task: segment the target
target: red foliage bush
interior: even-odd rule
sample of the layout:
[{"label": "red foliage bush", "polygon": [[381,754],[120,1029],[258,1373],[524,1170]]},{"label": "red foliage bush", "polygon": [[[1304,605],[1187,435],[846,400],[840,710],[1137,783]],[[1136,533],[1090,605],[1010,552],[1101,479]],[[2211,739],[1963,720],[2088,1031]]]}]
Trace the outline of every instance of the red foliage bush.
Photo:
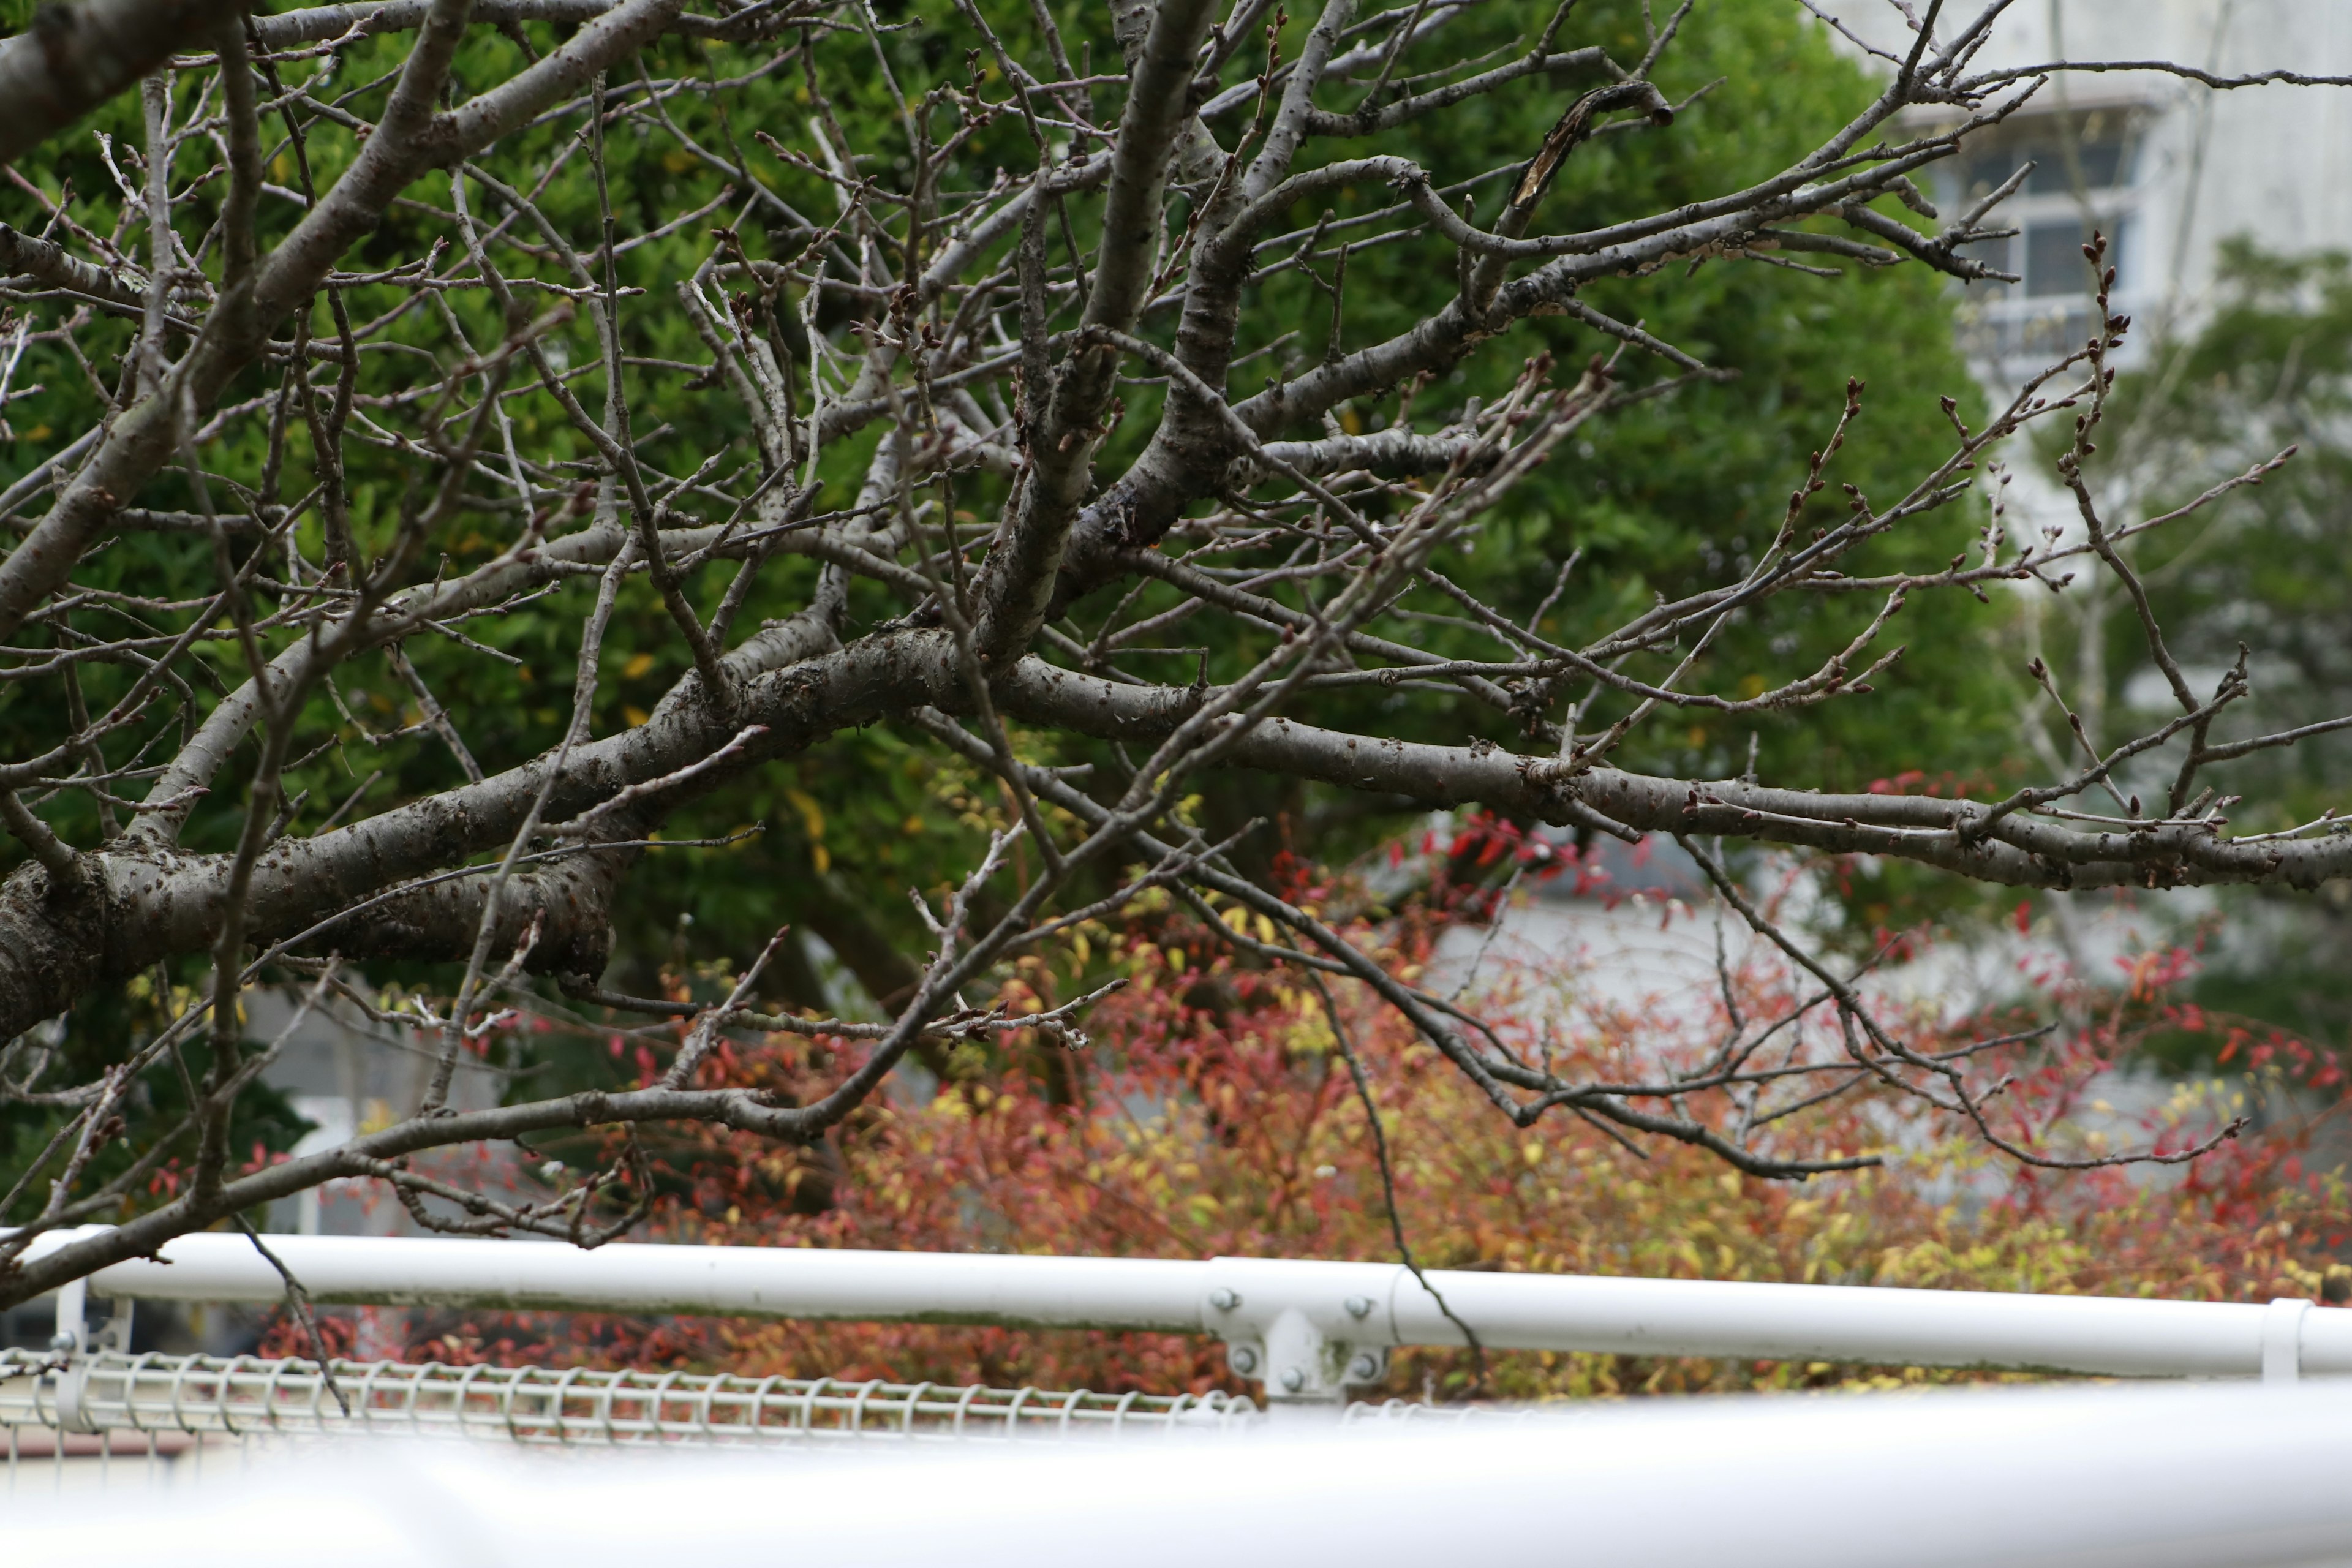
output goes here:
[{"label": "red foliage bush", "polygon": [[[2250,1300],[2338,1294],[2326,1278],[2352,1219],[2339,1177],[2304,1170],[2305,1146],[2342,1094],[2338,1068],[2298,1041],[2252,1034],[2167,1000],[2194,956],[2168,950],[2132,960],[2118,988],[2037,969],[2040,1008],[2071,1021],[2048,1038],[2007,1047],[1979,1066],[2011,1075],[2001,1131],[2042,1149],[2094,1152],[2126,1138],[2179,1149],[2253,1103],[2262,1122],[2189,1165],[2054,1173],[2020,1167],[1867,1080],[1779,1124],[1782,1153],[1885,1152],[1883,1168],[1796,1184],[1753,1179],[1682,1144],[1635,1147],[1614,1131],[1563,1114],[1520,1131],[1390,1011],[1340,994],[1341,1023],[1369,1075],[1391,1154],[1399,1223],[1425,1267]],[[661,1238],[719,1244],[1197,1258],[1225,1254],[1393,1260],[1396,1252],[1372,1138],[1321,1001],[1293,972],[1240,963],[1208,928],[1163,908],[1117,934],[1095,929],[1056,956],[1024,959],[1010,987],[1015,1012],[1053,1005],[1108,961],[1130,981],[1089,1020],[1099,1047],[1084,1058],[1014,1035],[994,1047],[958,1047],[934,1078],[862,1114],[825,1147],[801,1151],[704,1131],[654,1148],[675,1197],[655,1222]],[[632,1322],[585,1319],[436,1321],[411,1351],[444,1360],[547,1358],[727,1367],[740,1372],[1164,1392],[1233,1387],[1215,1342],[1190,1337],[797,1322]],[[1727,998],[1671,997],[1636,1009],[1594,1002],[1574,974],[1490,962],[1482,1008],[1516,1048],[1604,1075],[1696,1061],[1717,1045]],[[1962,1374],[1568,1355],[1495,1355],[1486,1390],[1513,1396],[1764,1386]],[[780,1035],[724,1047],[712,1074],[799,1099],[838,1079],[857,1043]],[[2161,1084],[2114,1075],[2151,1028],[2218,1030],[2238,1077]],[[1475,901],[1438,888],[1419,914],[1356,932],[1408,978],[1424,972],[1443,926]],[[1730,996],[1751,1019],[1790,1012],[1801,994],[1787,966],[1757,952],[1730,969]],[[1394,1358],[1391,1392],[1459,1394],[1471,1385],[1465,1355],[1406,1352]],[[1914,1015],[1907,1025],[1920,1048],[1948,1048],[2013,1022]],[[1482,829],[1483,839],[1431,846],[1454,862],[1528,848]],[[2148,1109],[2127,1115],[2092,1097],[2135,1082]],[[1832,1025],[1791,1029],[1793,1052],[1833,1049]]]}]

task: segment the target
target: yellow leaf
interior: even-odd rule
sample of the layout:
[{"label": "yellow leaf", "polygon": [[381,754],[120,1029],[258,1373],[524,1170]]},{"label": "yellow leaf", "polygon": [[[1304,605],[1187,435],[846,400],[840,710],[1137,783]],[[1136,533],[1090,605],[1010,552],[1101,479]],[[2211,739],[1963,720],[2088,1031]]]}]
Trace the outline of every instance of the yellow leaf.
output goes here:
[{"label": "yellow leaf", "polygon": [[643,677],[655,664],[655,656],[650,652],[640,652],[627,660],[622,669],[623,679],[634,679]]},{"label": "yellow leaf", "polygon": [[623,715],[627,723],[632,727],[642,726],[649,721],[650,715],[644,710],[634,705],[624,705]]},{"label": "yellow leaf", "polygon": [[792,804],[801,816],[806,834],[812,841],[820,841],[824,837],[825,823],[822,809],[814,799],[803,791],[797,788],[789,788],[784,792],[788,801]]}]

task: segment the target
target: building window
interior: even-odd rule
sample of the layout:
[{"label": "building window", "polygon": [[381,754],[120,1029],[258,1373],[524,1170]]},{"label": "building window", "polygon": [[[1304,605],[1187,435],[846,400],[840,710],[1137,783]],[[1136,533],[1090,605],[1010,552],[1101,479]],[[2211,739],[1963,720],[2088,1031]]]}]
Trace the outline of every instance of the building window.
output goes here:
[{"label": "building window", "polygon": [[[2095,284],[2083,247],[2091,241],[2092,228],[2078,218],[2049,220],[2024,225],[2022,268],[2008,268],[2023,272],[2025,295],[2033,298],[2095,292]],[[2124,247],[2125,224],[2119,220],[2101,227],[2107,230],[2109,265],[2118,266]]]},{"label": "building window", "polygon": [[1999,187],[2023,165],[2033,165],[2021,185],[1987,220],[1988,226],[2014,226],[2021,235],[1971,247],[1971,253],[2000,270],[2022,276],[2022,287],[1992,285],[1991,297],[2049,300],[2093,293],[2095,283],[2082,250],[2095,228],[2108,237],[2108,263],[2127,278],[2130,223],[2126,210],[2137,151],[2131,117],[2123,110],[2104,110],[2066,117],[2049,116],[1998,128],[1990,140],[1975,142],[1947,165],[1945,196],[1963,211]]},{"label": "building window", "polygon": [[2063,196],[2123,188],[2130,184],[2132,145],[2126,119],[2119,111],[2103,110],[2075,118],[2071,139],[2065,123],[2053,118],[1990,145],[1971,149],[1962,155],[1967,200],[1972,202],[1991,192],[2025,163],[2035,164],[2018,195]]}]

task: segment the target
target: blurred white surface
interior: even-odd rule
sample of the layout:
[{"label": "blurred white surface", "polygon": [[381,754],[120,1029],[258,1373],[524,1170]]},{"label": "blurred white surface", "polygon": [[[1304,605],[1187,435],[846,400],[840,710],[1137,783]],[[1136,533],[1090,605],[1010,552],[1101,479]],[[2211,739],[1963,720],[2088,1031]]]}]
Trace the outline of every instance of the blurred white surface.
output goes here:
[{"label": "blurred white surface", "polygon": [[2352,1388],[2322,1383],[2292,1387],[2079,1388],[1697,1401],[1585,1408],[1562,1415],[1318,1430],[1111,1447],[1077,1442],[994,1450],[776,1458],[529,1456],[426,1442],[353,1443],[257,1468],[241,1479],[148,1495],[17,1500],[4,1533],[9,1563],[99,1568],[564,1564],[1075,1564],[1183,1568],[1581,1563],[1760,1568],[2056,1564],[2148,1568],[2352,1563],[2352,1490],[2342,1479],[2352,1439]]}]

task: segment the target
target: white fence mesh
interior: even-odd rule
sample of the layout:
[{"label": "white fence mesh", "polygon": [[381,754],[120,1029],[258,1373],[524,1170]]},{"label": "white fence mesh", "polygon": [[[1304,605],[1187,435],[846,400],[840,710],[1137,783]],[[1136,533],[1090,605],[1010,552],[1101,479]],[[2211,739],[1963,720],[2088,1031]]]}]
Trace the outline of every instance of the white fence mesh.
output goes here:
[{"label": "white fence mesh", "polygon": [[1252,1402],[1216,1392],[1203,1396],[1127,1394],[683,1373],[335,1361],[332,1385],[312,1361],[99,1352],[66,1363],[44,1353],[0,1351],[0,1430],[13,1482],[25,1461],[81,1456],[161,1458],[225,1444],[347,1433],[480,1438],[532,1445],[746,1447],[851,1441],[1011,1441],[1218,1430],[1252,1418]]}]

